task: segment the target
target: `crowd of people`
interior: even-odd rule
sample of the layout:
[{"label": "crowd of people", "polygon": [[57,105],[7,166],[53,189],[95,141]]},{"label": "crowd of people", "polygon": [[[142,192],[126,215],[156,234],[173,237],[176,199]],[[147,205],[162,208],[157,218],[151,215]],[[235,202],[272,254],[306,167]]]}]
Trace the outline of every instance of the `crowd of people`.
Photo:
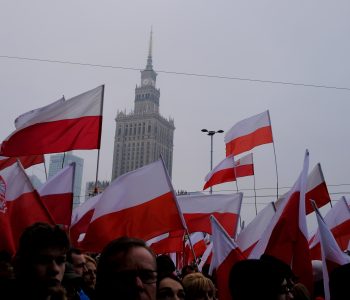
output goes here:
[{"label": "crowd of people", "polygon": [[[67,233],[58,226],[53,226],[43,223],[36,223],[26,229],[21,236],[16,254],[13,258],[5,252],[1,252],[0,259],[0,291],[1,299],[60,300],[104,300],[108,299],[173,300],[215,300],[231,300],[220,298],[215,281],[215,273],[212,278],[205,272],[199,272],[195,265],[184,266],[181,270],[177,270],[171,258],[165,254],[156,256],[143,240],[129,237],[121,237],[112,241],[99,254],[84,253],[80,250],[71,247]],[[251,259],[243,260],[234,264],[227,279],[228,289],[233,300],[243,300],[264,299],[268,300],[289,299],[323,299],[322,289],[316,285],[322,282],[322,278],[318,278],[312,295],[298,280],[294,275],[289,266],[274,257],[264,255],[259,259]],[[348,264],[335,269],[330,278],[331,300],[346,299],[349,294],[346,281],[349,277],[350,269]]]}]

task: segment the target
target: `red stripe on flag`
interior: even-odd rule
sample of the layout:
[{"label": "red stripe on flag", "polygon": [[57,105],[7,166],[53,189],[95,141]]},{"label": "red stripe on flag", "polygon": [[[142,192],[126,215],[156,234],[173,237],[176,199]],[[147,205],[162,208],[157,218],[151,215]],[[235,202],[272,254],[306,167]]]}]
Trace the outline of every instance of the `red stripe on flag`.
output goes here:
[{"label": "red stripe on flag", "polygon": [[254,169],[253,164],[248,164],[250,165],[241,165],[236,167],[235,170],[235,174],[237,178],[242,177],[254,175]]},{"label": "red stripe on flag", "polygon": [[102,116],[88,116],[75,119],[67,119],[56,121],[35,124],[17,132],[6,141],[2,142],[1,154],[5,156],[14,156],[33,155],[38,154],[63,152],[71,150],[86,149],[95,149],[100,148],[100,134],[102,123]]},{"label": "red stripe on flag", "polygon": [[234,181],[236,180],[233,167],[229,169],[224,169],[217,172],[213,174],[211,178],[206,182],[203,188],[203,190],[204,190],[214,185],[227,182]]},{"label": "red stripe on flag", "polygon": [[[130,236],[148,240],[154,237],[173,230],[184,227],[183,226],[171,191],[154,199],[152,199],[139,205],[118,211],[103,215],[92,222],[89,226],[86,236],[82,243],[82,247],[87,250],[100,252],[107,243],[116,238],[122,236]],[[146,219],[143,217],[147,215],[152,217]],[[175,213],[170,214],[171,210]],[[167,217],[163,218],[165,214]]]},{"label": "red stripe on flag", "polygon": [[248,151],[257,146],[264,144],[271,143],[273,142],[272,131],[271,126],[267,126],[258,129],[255,131],[249,134],[242,136],[238,137],[235,139],[226,144],[226,156],[228,156],[232,154],[235,155]]},{"label": "red stripe on flag", "polygon": [[212,212],[208,214],[204,213],[193,213],[189,214],[184,212],[184,217],[188,227],[189,233],[196,232],[204,232],[212,234],[210,219],[210,215],[213,215],[217,219],[231,237],[235,234],[235,229],[236,229],[239,216],[237,214],[229,213],[224,213]]},{"label": "red stripe on flag", "polygon": [[71,222],[73,193],[67,193],[63,194],[51,195],[41,196],[41,198],[44,204],[48,209],[56,224],[59,224],[69,226]]}]

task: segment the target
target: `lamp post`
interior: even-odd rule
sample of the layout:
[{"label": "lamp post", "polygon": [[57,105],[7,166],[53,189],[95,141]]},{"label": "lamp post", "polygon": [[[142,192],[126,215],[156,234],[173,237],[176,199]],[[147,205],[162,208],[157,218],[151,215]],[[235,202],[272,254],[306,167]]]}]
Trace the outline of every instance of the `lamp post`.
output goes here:
[{"label": "lamp post", "polygon": [[[211,144],[210,157],[210,172],[213,168],[213,136],[217,133],[222,133],[225,131],[221,130],[216,130],[218,131],[203,129],[201,131],[205,133],[210,136],[211,140]],[[212,194],[212,187],[210,187],[210,194]]]}]

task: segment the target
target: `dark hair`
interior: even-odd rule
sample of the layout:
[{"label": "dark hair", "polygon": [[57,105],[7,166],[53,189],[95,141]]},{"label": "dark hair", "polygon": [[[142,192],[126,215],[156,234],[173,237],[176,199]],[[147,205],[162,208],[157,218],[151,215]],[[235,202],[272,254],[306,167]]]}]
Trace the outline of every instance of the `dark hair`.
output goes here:
[{"label": "dark hair", "polygon": [[38,222],[33,224],[25,229],[20,237],[19,242],[19,246],[15,258],[14,264],[16,276],[18,278],[28,276],[24,274],[29,271],[30,273],[30,267],[37,256],[41,250],[49,248],[57,248],[65,252],[69,250],[70,244],[69,239],[67,233],[57,225],[51,225],[46,223]]},{"label": "dark hair", "polygon": [[177,276],[171,273],[167,273],[169,274],[164,274],[160,276],[158,276],[157,283],[157,290],[158,288],[160,283],[163,279],[168,278],[172,279],[172,280],[176,281],[181,284],[182,288],[183,286],[183,284],[180,278]]},{"label": "dark hair", "polygon": [[156,257],[157,266],[158,276],[161,276],[170,274],[175,272],[176,268],[174,263],[171,258],[167,255],[163,254]]},{"label": "dark hair", "polygon": [[72,253],[73,254],[81,255],[82,253],[82,251],[81,250],[77,248],[71,247],[67,253],[67,261],[71,263],[73,263]]},{"label": "dark hair", "polygon": [[350,268],[350,263],[343,265],[337,267],[333,270],[330,272],[329,279],[330,299],[332,300],[345,299],[349,299],[350,292],[349,288]]},{"label": "dark hair", "polygon": [[40,250],[45,249],[51,247],[56,247],[68,251],[70,244],[69,239],[65,231],[57,225],[54,226],[46,223],[38,222],[30,226],[25,229],[20,237],[19,242],[19,246],[15,257],[24,257],[29,258],[37,254]]},{"label": "dark hair", "polygon": [[267,260],[252,259],[248,259],[237,262],[232,268],[229,277],[229,287],[232,298],[236,300],[265,299],[273,300],[276,299],[280,291],[282,283],[285,278],[283,274],[278,270],[274,268],[274,264]]}]

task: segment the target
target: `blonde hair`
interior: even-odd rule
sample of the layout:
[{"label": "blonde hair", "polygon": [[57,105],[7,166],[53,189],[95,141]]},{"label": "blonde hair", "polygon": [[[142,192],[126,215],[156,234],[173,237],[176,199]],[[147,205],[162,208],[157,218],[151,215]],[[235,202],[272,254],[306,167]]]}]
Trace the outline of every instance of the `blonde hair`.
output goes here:
[{"label": "blonde hair", "polygon": [[215,292],[216,290],[214,285],[212,281],[201,273],[199,272],[194,272],[196,273],[191,273],[186,275],[183,279],[182,282],[185,290],[186,296],[190,299],[194,298],[200,294],[204,291],[209,291],[210,289],[213,293],[213,296],[215,296]]},{"label": "blonde hair", "polygon": [[95,259],[89,255],[88,254],[84,254],[84,256],[86,260],[86,262],[90,262],[94,264],[96,267],[97,265],[97,263]]}]

